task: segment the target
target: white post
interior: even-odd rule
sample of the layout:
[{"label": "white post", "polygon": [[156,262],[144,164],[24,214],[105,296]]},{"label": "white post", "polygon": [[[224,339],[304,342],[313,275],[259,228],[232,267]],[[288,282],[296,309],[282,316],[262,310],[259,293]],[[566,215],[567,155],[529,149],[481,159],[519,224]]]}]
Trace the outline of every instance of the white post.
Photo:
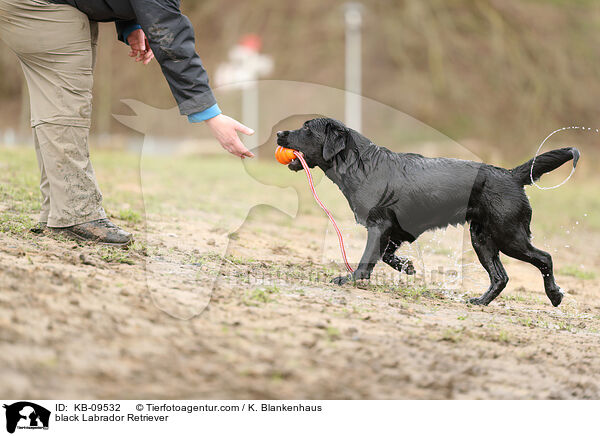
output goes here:
[{"label": "white post", "polygon": [[361,86],[361,36],[362,14],[363,5],[360,3],[352,2],[345,4],[346,42],[345,77],[346,84],[345,101],[345,110],[346,124],[351,128],[360,132],[362,127]]},{"label": "white post", "polygon": [[[259,116],[259,94],[256,80],[252,80],[244,84],[242,91],[242,123],[247,126],[250,126],[255,131],[254,135],[248,136],[244,136],[244,144],[249,150],[254,149],[258,146],[259,124],[260,121]],[[258,157],[258,150],[253,150],[257,157]]]},{"label": "white post", "polygon": [[242,123],[256,131],[253,136],[242,136],[242,140],[248,149],[255,149],[254,153],[258,156],[258,148],[260,121],[260,104],[258,79],[262,76],[268,75],[272,70],[273,62],[270,56],[260,54],[261,39],[256,35],[249,34],[243,37],[238,44],[229,51],[229,62],[219,65],[215,75],[215,82],[219,86],[230,84],[235,85],[234,89],[241,89]]}]

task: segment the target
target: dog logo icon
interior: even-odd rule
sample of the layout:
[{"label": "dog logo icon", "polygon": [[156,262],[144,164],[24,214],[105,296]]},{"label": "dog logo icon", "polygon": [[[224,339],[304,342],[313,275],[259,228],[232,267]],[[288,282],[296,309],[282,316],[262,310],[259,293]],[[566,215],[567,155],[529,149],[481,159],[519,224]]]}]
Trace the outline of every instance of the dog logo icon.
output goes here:
[{"label": "dog logo icon", "polygon": [[9,433],[14,433],[16,429],[42,429],[47,430],[49,425],[50,416],[51,412],[43,407],[31,402],[22,401],[7,405],[2,405],[6,410],[6,428]]}]

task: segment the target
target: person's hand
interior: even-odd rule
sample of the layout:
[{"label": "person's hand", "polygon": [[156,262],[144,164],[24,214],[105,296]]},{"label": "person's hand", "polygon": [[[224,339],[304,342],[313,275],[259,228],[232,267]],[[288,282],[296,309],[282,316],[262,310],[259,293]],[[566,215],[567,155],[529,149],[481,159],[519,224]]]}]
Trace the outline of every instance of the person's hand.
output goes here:
[{"label": "person's hand", "polygon": [[242,158],[249,157],[254,157],[254,154],[245,147],[238,136],[238,131],[247,135],[255,134],[253,130],[233,119],[225,115],[221,114],[205,121],[211,130],[216,139],[217,139],[224,149],[233,154]]},{"label": "person's hand", "polygon": [[131,49],[129,55],[130,57],[135,58],[135,62],[143,62],[144,65],[146,65],[155,57],[151,49],[147,38],[145,34],[142,29],[137,29],[129,34],[127,41]]}]

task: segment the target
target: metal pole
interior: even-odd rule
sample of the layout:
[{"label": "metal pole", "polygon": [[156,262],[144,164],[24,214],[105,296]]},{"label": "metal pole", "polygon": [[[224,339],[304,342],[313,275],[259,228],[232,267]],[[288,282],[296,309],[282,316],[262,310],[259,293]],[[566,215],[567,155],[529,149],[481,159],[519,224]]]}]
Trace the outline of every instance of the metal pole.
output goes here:
[{"label": "metal pole", "polygon": [[360,132],[362,127],[361,86],[362,77],[361,70],[361,35],[362,15],[363,5],[360,3],[352,2],[345,4],[346,42],[345,77],[346,84],[345,101],[345,110],[346,124],[350,127]]}]

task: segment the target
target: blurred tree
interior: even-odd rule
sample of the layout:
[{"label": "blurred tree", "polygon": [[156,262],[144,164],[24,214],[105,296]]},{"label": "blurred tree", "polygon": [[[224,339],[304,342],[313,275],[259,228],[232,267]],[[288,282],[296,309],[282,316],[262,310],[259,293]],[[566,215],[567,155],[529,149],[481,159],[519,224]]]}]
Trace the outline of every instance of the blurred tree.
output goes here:
[{"label": "blurred tree", "polygon": [[[556,127],[577,122],[595,126],[600,115],[598,103],[600,67],[600,4],[589,0],[568,1],[518,0],[369,0],[365,5],[363,32],[363,92],[365,96],[382,102],[416,117],[455,139],[474,138],[491,145],[518,149],[525,144],[535,145],[542,136]],[[210,74],[226,57],[229,49],[244,33],[258,33],[264,41],[263,51],[274,57],[273,79],[307,81],[339,88],[344,86],[344,40],[343,1],[291,0],[222,1],[214,0],[187,0],[182,6],[195,25],[197,48]],[[109,114],[128,111],[118,102],[124,98],[133,98],[161,108],[173,107],[174,103],[156,62],[146,68],[128,61],[127,47],[116,41],[113,25],[102,25],[99,62],[95,78],[96,105],[94,128],[98,131],[126,131]],[[22,78],[15,57],[3,46],[0,52],[0,128],[18,125]],[[381,126],[392,134],[394,126]]]}]

